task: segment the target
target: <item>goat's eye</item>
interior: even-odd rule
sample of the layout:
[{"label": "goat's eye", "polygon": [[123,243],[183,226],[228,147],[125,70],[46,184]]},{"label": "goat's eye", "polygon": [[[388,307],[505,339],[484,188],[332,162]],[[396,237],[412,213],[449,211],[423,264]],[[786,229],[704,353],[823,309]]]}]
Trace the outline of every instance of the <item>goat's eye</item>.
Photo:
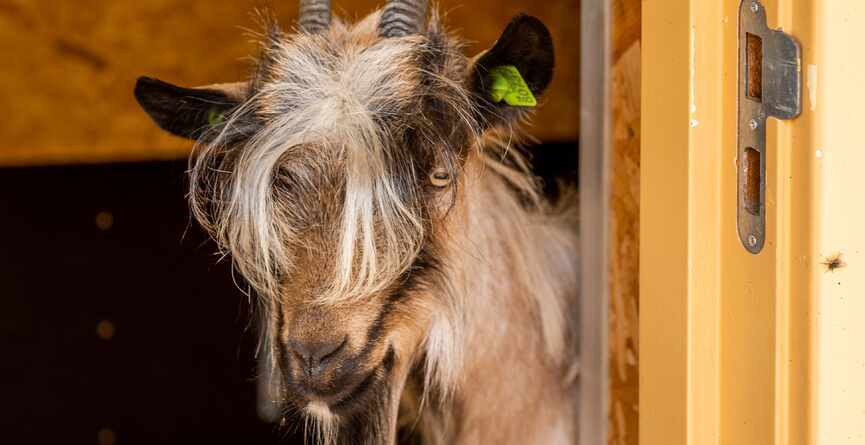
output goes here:
[{"label": "goat's eye", "polygon": [[432,185],[436,187],[441,188],[445,187],[449,185],[451,181],[451,175],[445,170],[440,168],[433,171],[430,175],[430,181]]}]

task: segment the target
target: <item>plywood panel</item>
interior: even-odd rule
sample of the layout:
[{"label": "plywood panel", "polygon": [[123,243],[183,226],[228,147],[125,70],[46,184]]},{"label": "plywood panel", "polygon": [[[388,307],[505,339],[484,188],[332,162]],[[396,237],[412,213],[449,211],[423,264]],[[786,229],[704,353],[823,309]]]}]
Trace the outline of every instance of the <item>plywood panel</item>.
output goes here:
[{"label": "plywood panel", "polygon": [[609,335],[610,361],[610,412],[609,445],[638,444],[639,324],[639,251],[640,211],[641,59],[641,3],[637,0],[612,0],[612,58],[613,62],[611,83],[612,139],[610,199],[610,330]]},{"label": "plywood panel", "polygon": [[[205,0],[144,0],[136,2],[103,0],[61,1],[0,0],[0,53],[4,54],[4,67],[0,69],[0,108],[5,112],[0,126],[0,164],[18,164],[152,159],[184,157],[188,152],[190,143],[158,132],[136,105],[131,93],[136,76],[146,73],[188,86],[240,79],[249,71],[248,57],[256,50],[247,30],[259,29],[253,12],[260,0],[217,2]],[[527,0],[441,1],[441,9],[447,12],[448,23],[470,41],[469,52],[479,51],[494,42],[511,16],[523,11],[539,16],[553,31],[559,58],[556,78],[531,134],[545,140],[575,140],[577,136],[578,84],[577,64],[579,0],[532,2]],[[350,18],[371,12],[379,2],[368,0],[334,2]],[[284,24],[292,24],[296,8],[294,1],[283,1],[268,8]]]},{"label": "plywood panel", "polygon": [[612,91],[613,133],[611,204],[610,301],[610,358],[611,412],[610,445],[637,444],[638,435],[638,422],[639,292],[639,207],[640,185],[640,43],[636,40],[613,66]]}]

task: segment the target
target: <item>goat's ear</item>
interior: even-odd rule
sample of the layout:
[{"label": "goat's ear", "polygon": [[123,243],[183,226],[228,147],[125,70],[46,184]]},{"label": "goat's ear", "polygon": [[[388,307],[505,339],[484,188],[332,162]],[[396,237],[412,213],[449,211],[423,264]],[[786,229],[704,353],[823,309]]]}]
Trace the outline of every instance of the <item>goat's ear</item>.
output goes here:
[{"label": "goat's ear", "polygon": [[506,123],[519,117],[525,109],[529,109],[537,106],[537,98],[545,91],[552,79],[554,64],[554,52],[552,39],[549,30],[538,18],[521,14],[513,18],[493,47],[478,56],[471,71],[470,87],[477,99],[482,121],[487,127]]},{"label": "goat's ear", "polygon": [[246,83],[221,84],[197,88],[185,88],[147,77],[140,77],[137,81],[134,93],[140,105],[160,128],[175,135],[196,140],[211,127],[221,122],[229,112],[241,102],[246,92]]}]

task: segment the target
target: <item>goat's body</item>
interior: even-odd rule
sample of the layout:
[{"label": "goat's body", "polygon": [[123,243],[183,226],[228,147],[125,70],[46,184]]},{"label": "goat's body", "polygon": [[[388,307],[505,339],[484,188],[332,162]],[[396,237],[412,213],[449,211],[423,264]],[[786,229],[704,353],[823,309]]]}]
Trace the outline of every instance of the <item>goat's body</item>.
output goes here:
[{"label": "goat's body", "polygon": [[[577,395],[576,380],[577,366],[574,324],[577,290],[578,258],[575,201],[555,211],[542,204],[535,208],[524,206],[515,190],[530,184],[518,182],[528,178],[517,171],[506,169],[503,176],[494,170],[506,168],[497,162],[476,160],[475,166],[467,166],[465,180],[453,219],[449,255],[443,262],[450,265],[447,278],[461,294],[462,344],[454,347],[464,354],[449,397],[427,401],[417,426],[426,444],[473,444],[484,443],[507,444],[576,444]],[[405,402],[417,404],[415,392],[408,389]]]}]

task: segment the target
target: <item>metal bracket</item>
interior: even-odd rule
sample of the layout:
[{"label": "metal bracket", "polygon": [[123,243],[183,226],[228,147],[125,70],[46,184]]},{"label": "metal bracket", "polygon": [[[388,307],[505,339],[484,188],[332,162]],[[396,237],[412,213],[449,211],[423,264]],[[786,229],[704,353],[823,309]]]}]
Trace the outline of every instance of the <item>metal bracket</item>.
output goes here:
[{"label": "metal bracket", "polygon": [[801,51],[799,43],[791,36],[781,31],[768,28],[765,7],[757,0],[742,0],[739,9],[739,32],[738,131],[738,199],[737,226],[740,239],[747,250],[756,255],[764,247],[766,230],[766,122],[769,117],[786,120],[796,118],[801,112]]}]

